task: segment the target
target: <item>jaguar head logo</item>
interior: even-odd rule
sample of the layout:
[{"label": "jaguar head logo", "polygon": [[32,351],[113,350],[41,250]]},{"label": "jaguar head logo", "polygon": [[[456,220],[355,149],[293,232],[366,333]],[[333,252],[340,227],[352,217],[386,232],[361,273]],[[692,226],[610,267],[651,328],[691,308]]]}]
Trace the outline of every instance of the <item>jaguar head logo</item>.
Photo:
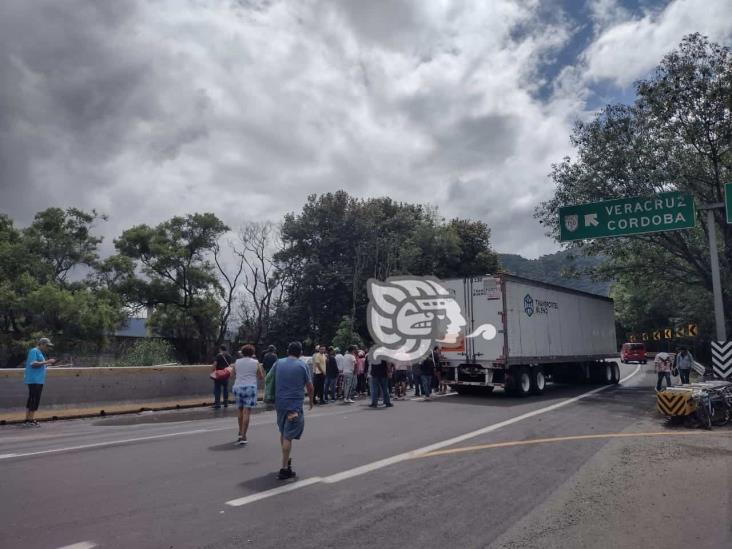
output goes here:
[{"label": "jaguar head logo", "polygon": [[370,360],[376,362],[383,360],[412,363],[424,359],[437,343],[455,343],[466,323],[459,305],[449,292],[435,277],[392,277],[383,282],[371,278],[366,285],[369,298],[368,313],[368,328],[375,343],[370,352]]}]

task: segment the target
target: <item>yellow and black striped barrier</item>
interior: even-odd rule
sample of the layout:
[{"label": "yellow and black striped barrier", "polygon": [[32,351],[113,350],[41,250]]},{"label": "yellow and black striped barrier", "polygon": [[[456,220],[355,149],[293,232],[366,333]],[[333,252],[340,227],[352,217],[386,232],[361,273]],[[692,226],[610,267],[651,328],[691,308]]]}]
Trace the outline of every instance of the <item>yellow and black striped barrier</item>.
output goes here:
[{"label": "yellow and black striped barrier", "polygon": [[671,388],[657,393],[657,410],[662,414],[666,416],[682,416],[689,415],[695,412],[697,407],[695,397],[694,399],[693,391],[685,388]]}]

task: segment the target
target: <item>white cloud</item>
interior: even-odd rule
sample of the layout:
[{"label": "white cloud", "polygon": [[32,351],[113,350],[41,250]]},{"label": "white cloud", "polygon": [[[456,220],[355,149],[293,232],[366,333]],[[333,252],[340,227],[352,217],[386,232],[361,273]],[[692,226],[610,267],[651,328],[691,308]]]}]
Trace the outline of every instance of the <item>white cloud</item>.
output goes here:
[{"label": "white cloud", "polygon": [[[478,217],[492,226],[496,248],[534,255],[557,248],[530,216],[534,205],[552,191],[546,176],[549,164],[567,152],[570,112],[553,112],[531,96],[540,58],[567,40],[567,29],[538,23],[532,2],[478,1],[461,4],[402,2],[188,2],[129,3],[125,10],[83,1],[62,11],[51,2],[4,2],[0,15],[0,50],[9,52],[0,67],[4,99],[13,103],[1,144],[0,155],[13,156],[0,189],[1,206],[25,223],[34,212],[49,205],[93,207],[110,214],[111,236],[134,223],[156,223],[174,214],[211,209],[233,227],[246,220],[279,219],[286,211],[299,210],[307,194],[343,188],[359,196],[389,195],[397,199],[438,204],[444,216]],[[29,34],[31,24],[44,26]],[[512,33],[521,26],[521,39]]]},{"label": "white cloud", "polygon": [[[540,21],[540,1],[400,2],[239,0],[235,2],[166,0],[155,2],[69,2],[8,0],[0,4],[0,208],[25,224],[36,211],[51,205],[96,208],[110,215],[108,238],[135,223],[157,223],[175,214],[212,210],[233,227],[250,220],[279,220],[286,211],[300,210],[308,194],[344,189],[360,197],[388,195],[398,200],[438,204],[443,215],[479,218],[491,226],[496,249],[533,256],[558,249],[532,217],[534,205],[551,195],[550,165],[571,152],[569,133],[573,119],[582,116],[588,78],[625,78],[626,72],[616,68],[613,48],[624,60],[635,48],[623,47],[625,32],[645,42],[637,61],[622,60],[617,63],[636,72],[650,66],[687,31],[686,16],[722,27],[723,2],[705,2],[706,14],[697,14],[682,1],[637,21],[602,20],[604,30],[587,52],[587,74],[582,76],[582,66],[567,69],[548,100],[537,95],[543,64],[565,45],[577,23],[564,17]],[[618,7],[614,2],[599,0],[597,6]]]},{"label": "white cloud", "polygon": [[630,12],[621,4],[619,0],[590,0],[588,7],[592,21],[597,29],[603,29],[608,27],[625,21],[630,18]]},{"label": "white cloud", "polygon": [[[620,86],[626,86],[645,75],[656,66],[663,56],[675,48],[686,34],[697,32],[707,35],[711,40],[726,43],[732,36],[732,3],[728,0],[673,0],[661,12],[648,12],[639,18],[629,19],[608,27],[597,38],[585,52],[586,71],[585,78],[596,81],[606,79]],[[603,5],[612,6],[614,2],[607,0],[596,2],[599,14]]]}]

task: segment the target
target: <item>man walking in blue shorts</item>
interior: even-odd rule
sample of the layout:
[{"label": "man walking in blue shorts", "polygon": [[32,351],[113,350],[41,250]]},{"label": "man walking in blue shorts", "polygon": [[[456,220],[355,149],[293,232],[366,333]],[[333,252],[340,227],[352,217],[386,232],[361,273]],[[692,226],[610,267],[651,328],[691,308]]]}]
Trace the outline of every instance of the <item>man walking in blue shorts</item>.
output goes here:
[{"label": "man walking in blue shorts", "polygon": [[300,439],[304,429],[303,388],[307,391],[309,402],[309,409],[313,409],[313,403],[314,390],[309,369],[305,363],[300,359],[302,352],[302,345],[298,342],[289,343],[287,357],[278,360],[273,366],[275,370],[275,406],[277,414],[277,424],[279,429],[282,453],[282,466],[278,475],[279,480],[286,480],[294,477],[295,473],[291,466],[291,458],[292,440]]}]

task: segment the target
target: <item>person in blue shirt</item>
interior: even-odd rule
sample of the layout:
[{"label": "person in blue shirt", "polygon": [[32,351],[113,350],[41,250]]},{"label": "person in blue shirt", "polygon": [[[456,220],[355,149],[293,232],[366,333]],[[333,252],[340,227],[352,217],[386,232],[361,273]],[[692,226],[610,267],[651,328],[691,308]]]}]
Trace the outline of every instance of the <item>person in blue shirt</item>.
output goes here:
[{"label": "person in blue shirt", "polygon": [[280,439],[282,454],[282,466],[277,477],[281,480],[286,480],[294,477],[296,473],[292,470],[290,457],[292,446],[292,440],[300,438],[304,430],[303,389],[307,391],[309,402],[309,409],[313,408],[314,389],[309,369],[305,363],[300,359],[302,352],[302,345],[298,342],[289,343],[287,357],[277,360],[273,366],[275,378],[275,406],[277,414],[277,423],[280,433]]},{"label": "person in blue shirt", "polygon": [[49,349],[53,345],[49,339],[44,337],[39,339],[37,346],[31,349],[28,354],[25,365],[24,379],[24,383],[28,386],[29,394],[26,407],[27,409],[25,423],[26,426],[39,426],[39,423],[33,418],[39,406],[42,391],[45,381],[46,371],[46,367],[55,363],[55,359],[47,359],[46,355]]}]

